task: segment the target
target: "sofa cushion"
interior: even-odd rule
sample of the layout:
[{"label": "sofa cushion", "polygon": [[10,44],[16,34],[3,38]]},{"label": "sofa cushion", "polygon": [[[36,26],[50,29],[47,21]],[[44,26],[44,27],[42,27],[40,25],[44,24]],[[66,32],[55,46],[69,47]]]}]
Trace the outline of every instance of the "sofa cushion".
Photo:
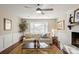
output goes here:
[{"label": "sofa cushion", "polygon": [[25,34],[25,38],[31,38],[32,36],[32,34]]}]

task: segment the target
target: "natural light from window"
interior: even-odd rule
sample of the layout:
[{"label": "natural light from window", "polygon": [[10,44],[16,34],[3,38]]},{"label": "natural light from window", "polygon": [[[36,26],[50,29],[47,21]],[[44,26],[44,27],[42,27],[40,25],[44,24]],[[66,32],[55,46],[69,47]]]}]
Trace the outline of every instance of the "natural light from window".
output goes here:
[{"label": "natural light from window", "polygon": [[44,34],[48,32],[48,22],[32,22],[30,25],[30,32],[33,34]]}]

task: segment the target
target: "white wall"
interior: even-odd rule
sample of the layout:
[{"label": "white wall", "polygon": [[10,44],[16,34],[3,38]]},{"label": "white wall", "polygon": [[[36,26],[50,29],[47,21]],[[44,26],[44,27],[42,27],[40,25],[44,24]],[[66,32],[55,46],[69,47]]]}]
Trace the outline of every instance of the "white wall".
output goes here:
[{"label": "white wall", "polygon": [[71,32],[79,32],[79,25],[72,27],[72,30],[69,30],[68,26],[69,24],[69,17],[71,13],[73,15],[74,14],[74,10],[78,8],[79,8],[79,6],[74,6],[71,8],[70,6],[69,10],[66,11],[63,15],[64,16],[62,16],[56,21],[65,20],[65,30],[58,31],[57,35],[60,42],[65,44],[69,44],[70,45],[72,41],[71,36]]},{"label": "white wall", "polygon": [[[20,22],[20,18],[19,17],[15,17],[7,15],[8,16],[2,15],[0,13],[0,52],[7,48],[13,44],[19,41],[19,39],[21,35],[19,32],[19,26],[18,26]],[[12,20],[12,29],[9,31],[5,31],[4,28],[4,18],[7,18]]]},{"label": "white wall", "polygon": [[3,36],[0,36],[0,50],[1,52],[4,48],[3,41]]}]

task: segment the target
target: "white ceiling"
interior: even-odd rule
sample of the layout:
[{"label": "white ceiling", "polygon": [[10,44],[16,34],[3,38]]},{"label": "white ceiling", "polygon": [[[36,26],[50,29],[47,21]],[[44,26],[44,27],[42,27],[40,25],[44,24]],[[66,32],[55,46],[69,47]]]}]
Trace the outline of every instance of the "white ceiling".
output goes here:
[{"label": "white ceiling", "polygon": [[[39,20],[40,18],[43,19],[43,18],[50,19],[54,18],[55,19],[63,15],[69,10],[74,9],[72,8],[76,8],[76,6],[79,6],[78,4],[76,5],[75,3],[74,5],[70,4],[62,4],[64,5],[60,4],[42,4],[41,3],[40,8],[52,8],[55,10],[51,11],[44,11],[45,14],[44,15],[36,13],[36,8],[39,7],[35,4],[4,4],[0,5],[0,12],[4,12],[14,16],[17,16],[23,18],[34,19],[38,18]],[[26,8],[23,6],[27,6],[31,8]]]}]

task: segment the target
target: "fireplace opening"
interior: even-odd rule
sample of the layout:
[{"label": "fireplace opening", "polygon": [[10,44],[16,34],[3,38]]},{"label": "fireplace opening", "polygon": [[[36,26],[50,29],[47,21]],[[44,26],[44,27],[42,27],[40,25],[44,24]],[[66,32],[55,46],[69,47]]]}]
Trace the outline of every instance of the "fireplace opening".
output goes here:
[{"label": "fireplace opening", "polygon": [[79,32],[72,32],[72,45],[74,45],[78,47],[79,47]]}]

